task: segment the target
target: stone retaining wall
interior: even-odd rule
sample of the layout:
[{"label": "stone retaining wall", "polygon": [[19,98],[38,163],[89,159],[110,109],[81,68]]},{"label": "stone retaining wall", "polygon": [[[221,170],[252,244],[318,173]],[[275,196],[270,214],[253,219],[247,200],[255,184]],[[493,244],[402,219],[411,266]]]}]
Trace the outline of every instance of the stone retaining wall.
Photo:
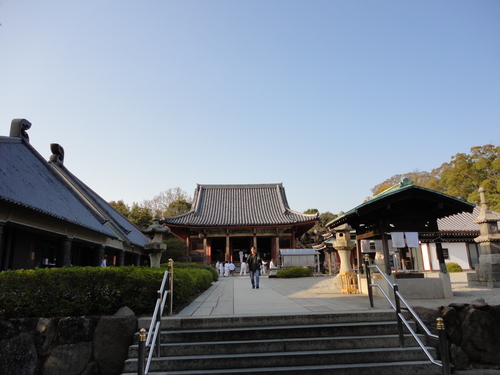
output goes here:
[{"label": "stone retaining wall", "polygon": [[39,318],[13,319],[6,321],[0,321],[0,375],[120,375],[125,361],[128,357],[128,349],[132,342],[137,329],[137,319],[134,313],[125,306],[112,316],[91,317]]},{"label": "stone retaining wall", "polygon": [[486,303],[484,299],[480,298],[468,303],[454,303],[434,309],[419,307],[414,307],[415,311],[431,331],[437,335],[436,322],[436,317],[442,317],[444,322],[450,351],[450,359],[456,370],[469,370],[473,368],[500,368],[500,362],[500,320],[500,305],[493,306]]}]

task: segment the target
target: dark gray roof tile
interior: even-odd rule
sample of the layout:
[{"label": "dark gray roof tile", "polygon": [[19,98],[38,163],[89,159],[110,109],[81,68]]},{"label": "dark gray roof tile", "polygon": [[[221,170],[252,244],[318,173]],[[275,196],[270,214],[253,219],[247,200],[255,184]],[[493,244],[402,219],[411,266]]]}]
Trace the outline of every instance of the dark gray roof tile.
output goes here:
[{"label": "dark gray roof tile", "polygon": [[58,166],[51,162],[47,162],[27,141],[17,137],[0,137],[0,200],[24,207],[95,231],[106,235],[112,238],[117,238],[142,246],[148,242],[147,238],[135,227],[113,209],[107,203],[73,175],[64,166]]},{"label": "dark gray roof tile", "polygon": [[247,185],[198,185],[194,197],[193,210],[185,214],[174,217],[165,217],[166,225],[201,226],[250,226],[273,225],[286,225],[316,221],[319,215],[308,215],[293,211],[289,208],[286,198],[284,187],[280,184],[251,184]]}]

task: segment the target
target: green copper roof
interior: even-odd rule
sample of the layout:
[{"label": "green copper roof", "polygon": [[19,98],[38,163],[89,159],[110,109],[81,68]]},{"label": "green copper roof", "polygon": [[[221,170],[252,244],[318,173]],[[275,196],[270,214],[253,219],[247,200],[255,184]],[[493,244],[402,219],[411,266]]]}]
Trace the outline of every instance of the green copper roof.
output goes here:
[{"label": "green copper roof", "polygon": [[472,203],[465,202],[464,200],[436,191],[416,185],[409,179],[405,178],[399,183],[387,189],[361,204],[334,219],[326,224],[327,227],[335,227],[344,223],[347,222],[347,218],[358,215],[359,211],[366,209],[375,204],[385,199],[390,199],[390,197],[400,194],[406,191],[413,190],[431,193],[431,194],[441,198],[446,201],[462,206],[464,209],[455,213],[466,211],[472,211],[475,205]]}]

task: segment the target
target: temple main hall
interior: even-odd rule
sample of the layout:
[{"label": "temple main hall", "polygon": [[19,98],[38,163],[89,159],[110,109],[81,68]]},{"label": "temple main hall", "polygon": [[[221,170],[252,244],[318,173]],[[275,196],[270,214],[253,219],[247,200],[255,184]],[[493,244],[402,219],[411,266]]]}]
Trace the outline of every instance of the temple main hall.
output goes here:
[{"label": "temple main hall", "polygon": [[249,254],[251,246],[255,246],[263,259],[267,260],[276,259],[279,254],[279,249],[286,249],[295,248],[297,238],[313,227],[318,220],[319,214],[304,214],[291,210],[288,204],[284,188],[281,183],[269,184],[211,185],[198,184],[194,196],[192,209],[185,214],[173,217],[165,217],[163,223],[169,227],[174,235],[186,241],[188,255],[193,262],[212,263],[218,261],[230,261],[239,262]]}]

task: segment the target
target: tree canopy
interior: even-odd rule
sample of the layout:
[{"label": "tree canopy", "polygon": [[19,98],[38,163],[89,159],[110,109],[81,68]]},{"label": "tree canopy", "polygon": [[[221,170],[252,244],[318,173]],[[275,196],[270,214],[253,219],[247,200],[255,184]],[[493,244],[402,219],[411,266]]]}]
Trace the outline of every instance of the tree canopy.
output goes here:
[{"label": "tree canopy", "polygon": [[[170,212],[169,207],[173,202],[177,201],[181,201],[189,204],[189,209],[185,212],[189,211],[192,202],[192,198],[184,191],[179,187],[175,187],[161,192],[156,196],[150,200],[143,200],[141,206],[149,208],[152,212],[157,213],[161,215],[168,216],[177,216],[175,215],[167,215],[166,212]],[[179,207],[183,203],[177,203],[175,206]]]},{"label": "tree canopy", "polygon": [[488,145],[472,147],[469,154],[459,153],[451,157],[450,161],[442,164],[441,166],[429,172],[416,171],[404,174],[395,175],[371,189],[374,196],[399,182],[406,177],[410,178],[416,185],[435,190],[456,197],[460,197],[470,202],[479,203],[479,195],[478,191],[479,187],[485,187],[488,204],[491,210],[500,211],[500,146]]}]

